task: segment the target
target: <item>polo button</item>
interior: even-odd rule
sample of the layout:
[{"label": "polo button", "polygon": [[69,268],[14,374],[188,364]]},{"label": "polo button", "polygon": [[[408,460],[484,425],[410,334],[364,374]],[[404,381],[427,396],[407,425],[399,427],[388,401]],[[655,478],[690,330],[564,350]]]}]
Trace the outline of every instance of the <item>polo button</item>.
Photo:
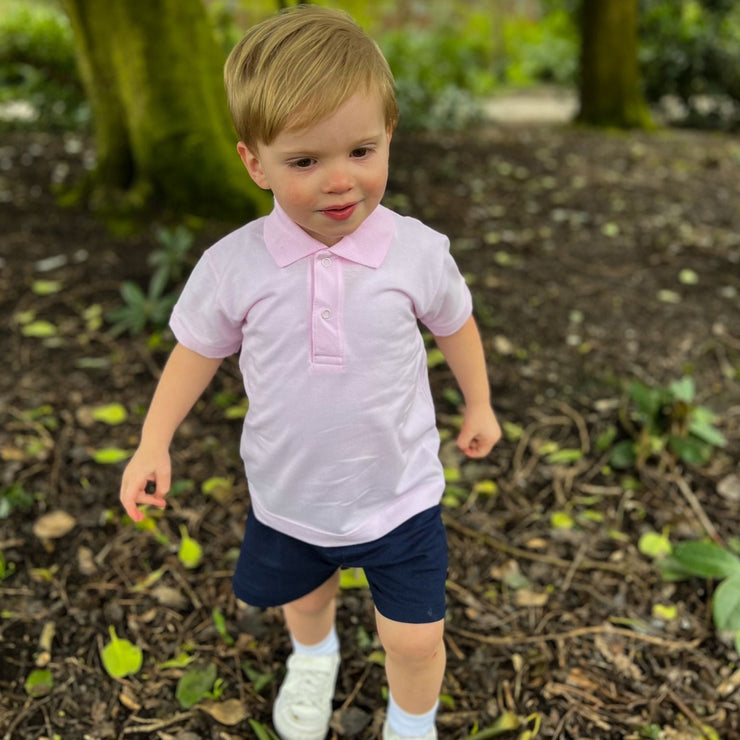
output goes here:
[{"label": "polo button", "polygon": [[322,265],[326,268],[330,267],[332,262],[331,258],[329,257],[324,257],[321,261]]},{"label": "polo button", "polygon": [[332,314],[330,310],[326,309],[322,311],[321,315],[323,319],[327,320],[331,318]]}]

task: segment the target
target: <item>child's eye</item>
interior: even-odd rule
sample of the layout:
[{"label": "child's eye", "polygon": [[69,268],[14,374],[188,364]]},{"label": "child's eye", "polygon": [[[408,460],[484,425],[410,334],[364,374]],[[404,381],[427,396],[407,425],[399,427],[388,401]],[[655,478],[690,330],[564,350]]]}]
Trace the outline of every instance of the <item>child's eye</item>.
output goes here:
[{"label": "child's eye", "polygon": [[299,169],[308,169],[314,164],[314,160],[310,158],[306,157],[307,158],[302,158],[291,162],[289,166]]},{"label": "child's eye", "polygon": [[368,156],[373,151],[371,147],[359,147],[351,152],[351,156],[354,158],[363,158]]}]

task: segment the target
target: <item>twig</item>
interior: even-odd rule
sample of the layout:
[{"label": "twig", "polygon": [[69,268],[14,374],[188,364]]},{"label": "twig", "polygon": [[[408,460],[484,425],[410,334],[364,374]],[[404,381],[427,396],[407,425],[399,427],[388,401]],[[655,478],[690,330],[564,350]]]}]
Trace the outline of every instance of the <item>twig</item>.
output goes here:
[{"label": "twig", "polygon": [[362,688],[369,675],[373,665],[372,663],[367,663],[362,674],[356,683],[352,691],[340,707],[340,711],[346,710],[353,702]]},{"label": "twig", "polygon": [[486,644],[499,647],[573,639],[584,636],[604,634],[620,636],[659,646],[669,650],[679,650],[694,649],[701,643],[701,639],[696,639],[688,642],[670,640],[652,635],[644,634],[607,624],[582,627],[560,633],[547,633],[540,635],[517,635],[506,637],[494,637],[477,633],[447,625],[446,629],[455,634]]},{"label": "twig", "polygon": [[699,522],[709,537],[720,546],[725,546],[724,542],[704,510],[701,504],[696,496],[684,479],[680,476],[675,474],[668,477],[668,480],[675,483],[697,518]]},{"label": "twig", "polygon": [[191,711],[178,714],[166,719],[160,720],[139,719],[138,717],[131,717],[132,721],[141,722],[141,726],[137,727],[128,727],[123,730],[122,735],[154,732],[189,719],[194,716],[194,712]]},{"label": "twig", "polygon": [[567,416],[573,421],[578,430],[581,448],[584,455],[588,454],[590,450],[590,439],[585,421],[583,417],[571,407],[561,401],[557,400],[552,402]]}]

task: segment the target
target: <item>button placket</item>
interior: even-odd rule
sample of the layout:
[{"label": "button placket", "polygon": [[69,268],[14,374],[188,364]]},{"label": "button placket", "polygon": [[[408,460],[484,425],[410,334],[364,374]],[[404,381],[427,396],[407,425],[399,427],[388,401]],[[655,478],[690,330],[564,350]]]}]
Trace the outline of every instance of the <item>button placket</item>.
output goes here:
[{"label": "button placket", "polygon": [[313,295],[312,318],[312,363],[316,365],[327,365],[335,367],[343,363],[343,348],[341,318],[341,310],[343,295],[342,273],[340,261],[335,256],[322,252],[315,256],[313,263]]}]

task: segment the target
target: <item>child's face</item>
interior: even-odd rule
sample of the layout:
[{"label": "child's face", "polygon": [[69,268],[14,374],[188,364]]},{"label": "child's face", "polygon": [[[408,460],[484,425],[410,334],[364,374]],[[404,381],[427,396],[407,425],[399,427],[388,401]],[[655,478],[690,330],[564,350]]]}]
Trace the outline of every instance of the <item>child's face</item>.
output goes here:
[{"label": "child's face", "polygon": [[277,201],[290,218],[310,235],[327,246],[333,246],[343,237],[355,231],[380,203],[386,187],[391,133],[387,128],[379,94],[357,93],[332,114],[307,128],[283,131],[269,144],[259,144],[254,152],[241,141],[237,147],[241,158],[254,181],[259,187],[272,190]]}]

